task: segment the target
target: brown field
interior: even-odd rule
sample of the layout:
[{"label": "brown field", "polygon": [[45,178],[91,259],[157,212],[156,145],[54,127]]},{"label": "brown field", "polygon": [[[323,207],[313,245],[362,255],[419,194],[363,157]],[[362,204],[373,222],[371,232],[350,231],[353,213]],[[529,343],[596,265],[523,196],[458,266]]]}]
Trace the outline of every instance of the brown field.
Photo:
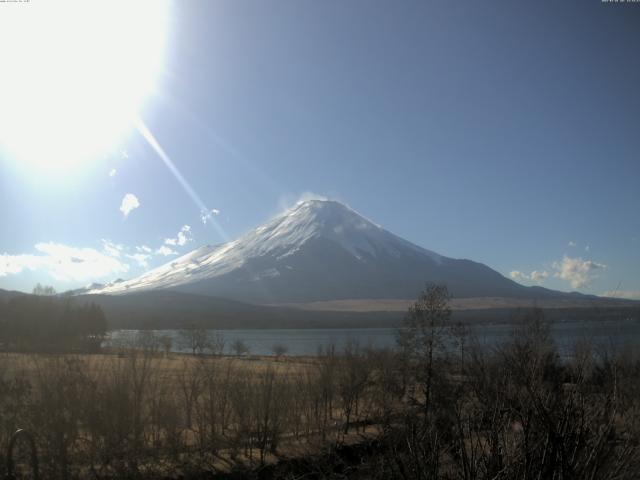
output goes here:
[{"label": "brown field", "polygon": [[[223,472],[273,463],[286,457],[316,455],[327,444],[357,442],[372,435],[377,429],[365,425],[349,429],[347,420],[352,423],[372,414],[373,410],[345,412],[339,401],[335,383],[339,368],[335,357],[329,363],[317,358],[211,356],[161,353],[157,348],[129,348],[98,354],[62,354],[2,353],[0,358],[0,448],[5,452],[9,432],[24,427],[35,435],[45,479],[88,475],[92,469],[107,477],[173,475],[192,470]],[[360,394],[348,393],[350,411]]]},{"label": "brown field", "polygon": [[[314,357],[287,357],[277,358],[273,356],[245,356],[241,357],[229,356],[196,356],[188,354],[176,353],[165,354],[158,352],[153,354],[149,361],[151,370],[171,386],[176,386],[176,382],[179,375],[190,369],[198,367],[216,366],[216,368],[233,368],[243,372],[254,374],[263,373],[270,369],[279,374],[293,375],[302,374],[312,368],[315,362]],[[125,362],[129,355],[141,353],[133,351],[120,353],[112,352],[73,354],[21,353],[7,352],[0,354],[0,359],[2,363],[1,372],[9,376],[18,376],[32,381],[44,362],[65,362],[63,361],[81,362],[87,374],[95,379],[99,379],[102,374],[119,366]]]},{"label": "brown field", "polygon": [[[541,300],[497,297],[479,297],[475,298],[455,298],[450,301],[451,310],[511,309],[540,307],[552,309],[561,308],[593,308],[595,304],[593,299],[586,298],[580,299],[567,299]],[[272,304],[272,306],[282,306],[314,311],[380,312],[406,312],[409,306],[414,303],[416,299],[345,299],[341,300],[322,301],[303,303],[294,303]],[[602,308],[632,305],[637,305],[637,302],[620,299],[603,299],[597,299],[597,306]]]}]

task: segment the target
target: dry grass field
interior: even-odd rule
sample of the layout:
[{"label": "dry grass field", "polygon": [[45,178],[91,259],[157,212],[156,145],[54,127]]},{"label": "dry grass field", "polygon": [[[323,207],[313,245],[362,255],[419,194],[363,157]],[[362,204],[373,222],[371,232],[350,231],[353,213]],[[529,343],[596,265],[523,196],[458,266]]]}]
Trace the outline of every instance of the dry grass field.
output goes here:
[{"label": "dry grass field", "polygon": [[341,403],[337,380],[340,369],[338,357],[317,358],[303,357],[243,357],[165,354],[154,348],[125,348],[98,354],[63,354],[3,353],[0,357],[0,422],[2,426],[0,446],[7,446],[9,433],[19,428],[26,428],[35,435],[41,463],[40,468],[47,478],[70,478],[87,476],[125,478],[136,476],[154,478],[158,475],[172,477],[195,471],[223,472],[273,463],[286,457],[316,455],[328,444],[356,442],[371,435],[377,429],[364,425],[351,429],[349,425],[373,414],[370,405],[365,409],[363,392],[350,392],[345,375],[340,385],[349,407]]},{"label": "dry grass field", "polygon": [[[472,297],[468,298],[455,298],[450,301],[451,310],[475,310],[531,308],[535,307],[553,309],[594,308],[594,300],[587,297],[583,298],[575,298],[541,299],[535,300],[523,298],[488,297]],[[409,306],[413,304],[415,300],[409,299],[345,299],[341,300],[322,301],[302,303],[287,303],[274,305],[314,311],[373,312],[406,312]],[[596,305],[601,308],[628,306],[637,306],[637,302],[614,298],[608,299],[599,298]]]},{"label": "dry grass field", "polygon": [[[293,375],[306,373],[317,363],[315,357],[304,357],[298,356],[277,358],[273,356],[224,356],[216,357],[208,355],[197,356],[173,352],[168,355],[156,351],[149,360],[151,368],[155,374],[169,385],[176,386],[177,379],[184,372],[194,368],[208,367],[237,369],[243,372],[256,374],[271,370],[279,374]],[[80,362],[89,376],[98,379],[107,372],[118,368],[123,364],[129,361],[129,355],[141,354],[133,350],[120,352],[112,351],[89,354],[45,354],[8,352],[0,353],[1,365],[0,370],[4,375],[13,376],[19,376],[28,380],[33,380],[44,363],[51,362]]]}]

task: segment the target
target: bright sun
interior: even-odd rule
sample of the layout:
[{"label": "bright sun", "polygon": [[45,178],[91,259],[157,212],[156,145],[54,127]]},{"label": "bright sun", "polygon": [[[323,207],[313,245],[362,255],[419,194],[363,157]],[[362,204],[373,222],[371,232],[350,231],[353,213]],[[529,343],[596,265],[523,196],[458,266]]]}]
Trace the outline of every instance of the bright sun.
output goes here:
[{"label": "bright sun", "polygon": [[113,148],[131,126],[142,103],[153,91],[162,64],[168,17],[168,3],[164,0],[33,0],[27,3],[4,3],[0,17],[0,141],[15,160],[29,166],[50,171],[68,171]]}]

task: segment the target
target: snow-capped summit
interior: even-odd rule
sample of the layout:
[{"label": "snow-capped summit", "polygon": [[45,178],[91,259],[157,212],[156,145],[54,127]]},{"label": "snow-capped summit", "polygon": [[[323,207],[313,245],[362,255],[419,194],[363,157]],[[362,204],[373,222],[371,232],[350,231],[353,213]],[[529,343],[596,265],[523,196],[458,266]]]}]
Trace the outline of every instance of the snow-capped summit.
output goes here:
[{"label": "snow-capped summit", "polygon": [[89,293],[116,294],[159,289],[171,289],[186,292],[225,297],[258,303],[303,302],[336,299],[363,298],[414,298],[427,281],[446,283],[456,296],[526,296],[527,289],[483,265],[472,261],[451,259],[415,245],[387,231],[340,202],[328,200],[310,200],[299,203],[289,210],[233,241],[220,245],[202,247],[131,280],[115,283],[93,290]]},{"label": "snow-capped summit", "polygon": [[376,252],[384,252],[394,255],[400,255],[402,248],[417,248],[437,260],[441,256],[415,246],[388,232],[378,225],[365,218],[344,204],[329,200],[310,200],[299,203],[293,208],[264,225],[254,230],[252,239],[250,234],[244,238],[262,254],[268,252],[278,252],[278,256],[282,258],[294,253],[308,241],[320,238],[337,243],[356,258],[361,260],[365,255],[376,256]]}]

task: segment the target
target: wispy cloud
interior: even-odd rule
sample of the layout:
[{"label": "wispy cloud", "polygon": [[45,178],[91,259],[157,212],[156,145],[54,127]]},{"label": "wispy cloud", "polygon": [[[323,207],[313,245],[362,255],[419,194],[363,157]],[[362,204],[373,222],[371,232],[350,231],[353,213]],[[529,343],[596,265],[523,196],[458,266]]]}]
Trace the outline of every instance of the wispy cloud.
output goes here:
[{"label": "wispy cloud", "polygon": [[569,247],[575,247],[577,245],[575,241],[569,241],[568,244]]},{"label": "wispy cloud", "polygon": [[165,245],[178,246],[183,246],[187,243],[193,240],[191,229],[190,225],[184,225],[177,234],[176,238],[167,238],[164,243]]},{"label": "wispy cloud", "polygon": [[606,265],[589,260],[584,260],[580,257],[572,258],[564,255],[562,261],[554,262],[552,266],[556,272],[554,276],[569,282],[572,288],[581,288],[588,284],[597,276],[596,272],[607,268]]},{"label": "wispy cloud", "polygon": [[325,201],[330,199],[327,196],[319,194],[312,192],[303,192],[298,198],[296,202],[296,204],[301,203],[312,200],[321,200]]},{"label": "wispy cloud", "polygon": [[278,201],[278,210],[273,214],[277,215],[281,214],[293,208],[297,205],[306,201],[315,200],[329,200],[329,197],[324,195],[308,191],[299,195],[295,195],[287,194],[281,195]]},{"label": "wispy cloud", "polygon": [[112,168],[109,172],[109,177],[115,177],[116,173],[117,175],[117,170],[114,168]]},{"label": "wispy cloud", "polygon": [[138,265],[144,268],[148,268],[149,264],[148,265],[148,260],[152,258],[151,254],[140,253],[136,253],[134,254],[128,254],[127,257],[137,262]]},{"label": "wispy cloud", "polygon": [[515,270],[510,272],[510,277],[515,280],[519,281],[523,281],[528,280],[528,275],[520,271]]},{"label": "wispy cloud", "polygon": [[60,281],[79,281],[102,278],[110,275],[124,273],[129,270],[129,266],[113,256],[104,253],[92,248],[79,248],[57,243],[50,242],[36,244],[35,248],[38,254],[0,255],[0,277],[21,273],[26,270],[43,272]]},{"label": "wispy cloud", "polygon": [[535,282],[540,283],[546,279],[549,275],[547,271],[537,271],[535,270],[531,272],[530,276],[531,280]]},{"label": "wispy cloud", "polygon": [[140,207],[140,203],[138,199],[135,195],[131,193],[127,193],[123,198],[121,203],[120,210],[126,218],[130,213],[130,212],[139,207]]},{"label": "wispy cloud", "polygon": [[125,247],[121,244],[117,244],[107,239],[102,239],[103,248],[103,252],[108,255],[116,258],[120,256]]},{"label": "wispy cloud", "polygon": [[179,253],[164,245],[157,249],[155,253],[160,255],[167,256],[173,255],[177,255]]},{"label": "wispy cloud", "polygon": [[203,224],[206,224],[213,219],[214,216],[218,216],[220,214],[220,210],[215,208],[209,211],[204,209],[201,213],[201,220]]},{"label": "wispy cloud", "polygon": [[[100,239],[101,248],[79,248],[59,243],[49,242],[42,242],[35,245],[35,253],[18,254],[14,255],[6,253],[0,255],[0,277],[19,274],[26,271],[31,271],[49,275],[54,279],[60,281],[73,281],[100,280],[110,276],[118,275],[128,272],[133,264],[148,269],[155,255],[165,257],[179,254],[173,247],[179,247],[193,241],[192,230],[189,225],[184,225],[178,232],[175,238],[167,239],[164,244],[155,250],[147,245],[127,246],[109,239]],[[128,264],[126,260],[131,260],[136,263]]]},{"label": "wispy cloud", "polygon": [[510,272],[510,277],[515,280],[520,281],[527,281],[537,283],[539,284],[549,277],[549,273],[546,271],[541,271],[535,270],[528,274],[517,270]]}]

